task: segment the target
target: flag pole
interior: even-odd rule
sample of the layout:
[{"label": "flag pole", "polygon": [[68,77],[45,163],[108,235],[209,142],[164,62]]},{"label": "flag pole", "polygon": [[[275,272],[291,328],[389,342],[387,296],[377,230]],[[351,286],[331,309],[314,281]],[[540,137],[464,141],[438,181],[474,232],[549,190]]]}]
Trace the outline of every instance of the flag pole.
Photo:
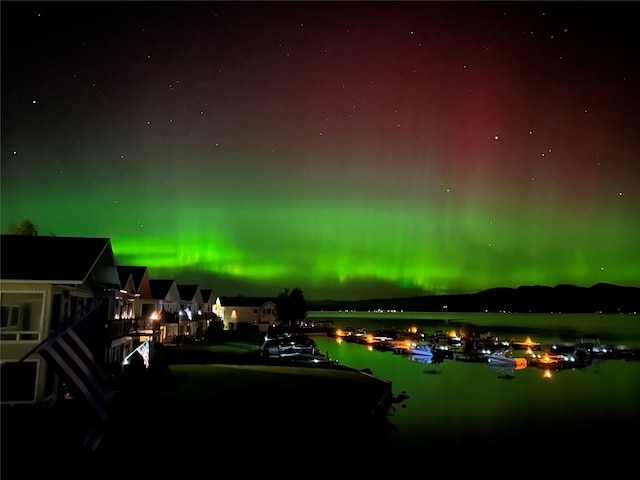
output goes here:
[{"label": "flag pole", "polygon": [[[104,365],[96,356],[95,347],[87,343],[86,334],[96,334],[98,326],[89,325],[92,330],[82,332],[82,323],[91,319],[107,297],[101,295],[93,300],[84,310],[70,321],[63,323],[59,328],[50,331],[47,337],[23,356],[19,361],[20,362],[37,352],[46,362],[69,382],[70,387],[75,389],[73,393],[82,397],[94,415],[90,427],[85,438],[84,445],[92,451],[96,450],[104,437],[108,420],[108,406],[109,398],[107,386],[108,380]],[[99,311],[99,319],[103,318]]]},{"label": "flag pole", "polygon": [[46,342],[61,334],[61,330],[63,331],[74,326],[84,319],[88,315],[100,306],[106,297],[101,295],[100,297],[94,298],[89,307],[78,315],[71,321],[66,324],[61,325],[61,327],[54,331],[51,331],[43,340],[30,350],[17,361],[21,363],[34,354],[43,347]]}]

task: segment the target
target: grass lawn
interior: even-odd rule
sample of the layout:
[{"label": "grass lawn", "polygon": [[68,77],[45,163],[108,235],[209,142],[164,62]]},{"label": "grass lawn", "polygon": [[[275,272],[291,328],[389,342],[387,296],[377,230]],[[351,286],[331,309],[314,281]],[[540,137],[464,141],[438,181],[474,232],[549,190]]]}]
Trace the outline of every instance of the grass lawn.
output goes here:
[{"label": "grass lawn", "polygon": [[[73,400],[49,409],[19,409],[3,410],[2,434],[3,479],[10,479],[21,465],[48,471],[48,464],[69,455],[93,468],[118,468],[114,459],[118,458],[121,465],[137,464],[134,458],[154,459],[146,468],[159,467],[185,461],[195,467],[197,458],[205,460],[215,454],[217,459],[271,458],[275,451],[314,455],[319,448],[338,453],[352,450],[354,445],[384,446],[387,424],[384,417],[371,415],[380,400],[391,393],[391,385],[385,381],[355,370],[339,366],[326,367],[265,364],[260,355],[260,343],[252,339],[233,339],[206,344],[163,346],[154,351],[151,368],[137,377],[128,376],[128,388],[115,394],[110,403],[110,418],[105,438],[98,451],[91,454],[81,451],[84,417]],[[37,464],[29,463],[35,451],[42,460]]]}]

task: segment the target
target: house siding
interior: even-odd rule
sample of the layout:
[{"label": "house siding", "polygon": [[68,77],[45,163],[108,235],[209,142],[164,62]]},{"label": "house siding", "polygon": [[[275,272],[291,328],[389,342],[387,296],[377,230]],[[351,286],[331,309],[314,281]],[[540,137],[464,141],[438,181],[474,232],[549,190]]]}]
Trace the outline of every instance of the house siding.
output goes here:
[{"label": "house siding", "polygon": [[[215,312],[223,321],[225,330],[233,330],[237,329],[239,323],[247,323],[253,325],[257,325],[259,330],[262,332],[268,331],[269,326],[277,323],[276,303],[269,301],[266,302],[259,300],[260,303],[245,305],[233,305],[233,299],[228,300],[232,303],[223,306],[223,300],[217,298],[215,306]],[[243,298],[246,304],[248,299]]]},{"label": "house siding", "polygon": [[[17,384],[12,384],[13,378],[3,379],[1,404],[33,404],[49,402],[55,393],[52,383],[52,374],[48,366],[38,354],[30,355],[28,354],[47,337],[52,328],[58,328],[59,323],[67,321],[81,312],[84,307],[90,303],[93,298],[93,292],[83,286],[63,286],[41,283],[13,283],[1,282],[0,287],[0,305],[5,306],[18,304],[27,307],[22,310],[29,317],[21,316],[21,324],[13,328],[1,328],[0,333],[2,356],[0,363],[3,367],[3,372],[18,368],[29,375],[29,379],[22,378]],[[35,363],[35,369],[18,367],[11,365],[21,361]],[[24,393],[32,391],[31,397],[26,395],[16,396],[15,389]],[[33,386],[32,390],[25,388],[30,382]]]}]

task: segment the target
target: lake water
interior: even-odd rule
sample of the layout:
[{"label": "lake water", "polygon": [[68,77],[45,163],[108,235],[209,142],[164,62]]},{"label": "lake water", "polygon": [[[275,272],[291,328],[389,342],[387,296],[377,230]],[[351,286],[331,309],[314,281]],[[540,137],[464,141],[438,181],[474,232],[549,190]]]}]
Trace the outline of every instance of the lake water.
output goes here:
[{"label": "lake water", "polygon": [[[449,453],[474,448],[500,456],[534,451],[545,453],[564,451],[572,445],[580,445],[579,456],[591,452],[601,455],[614,453],[620,454],[635,444],[640,425],[640,361],[619,359],[596,360],[587,367],[551,371],[530,365],[507,376],[483,363],[472,363],[449,359],[437,364],[423,364],[403,355],[372,349],[362,344],[342,342],[331,336],[314,335],[318,348],[340,364],[359,369],[370,369],[374,375],[392,382],[394,395],[406,392],[408,398],[390,411],[389,421],[392,428],[387,437],[389,448],[410,452]],[[543,346],[553,343],[574,343],[580,337],[588,334],[598,336],[602,343],[612,347],[634,349],[640,348],[640,315],[533,315],[401,313],[309,312],[308,320],[331,319],[337,328],[354,327],[370,330],[419,328],[428,333],[453,330],[468,323],[481,327],[502,338],[523,341],[528,337]]]}]

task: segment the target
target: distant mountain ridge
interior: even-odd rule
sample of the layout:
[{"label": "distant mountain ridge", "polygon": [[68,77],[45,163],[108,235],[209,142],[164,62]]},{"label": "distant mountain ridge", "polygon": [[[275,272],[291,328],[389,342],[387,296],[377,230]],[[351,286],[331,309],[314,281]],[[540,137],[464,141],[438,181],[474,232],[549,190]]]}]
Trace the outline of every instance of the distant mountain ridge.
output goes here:
[{"label": "distant mountain ridge", "polygon": [[544,286],[523,286],[515,288],[496,287],[472,294],[443,295],[346,301],[325,300],[321,301],[307,301],[309,310],[315,311],[322,310],[332,311],[343,310],[398,310],[418,312],[499,312],[503,311],[517,313],[636,313],[640,312],[640,287],[631,287],[601,283],[588,287],[561,284],[554,287]]}]

